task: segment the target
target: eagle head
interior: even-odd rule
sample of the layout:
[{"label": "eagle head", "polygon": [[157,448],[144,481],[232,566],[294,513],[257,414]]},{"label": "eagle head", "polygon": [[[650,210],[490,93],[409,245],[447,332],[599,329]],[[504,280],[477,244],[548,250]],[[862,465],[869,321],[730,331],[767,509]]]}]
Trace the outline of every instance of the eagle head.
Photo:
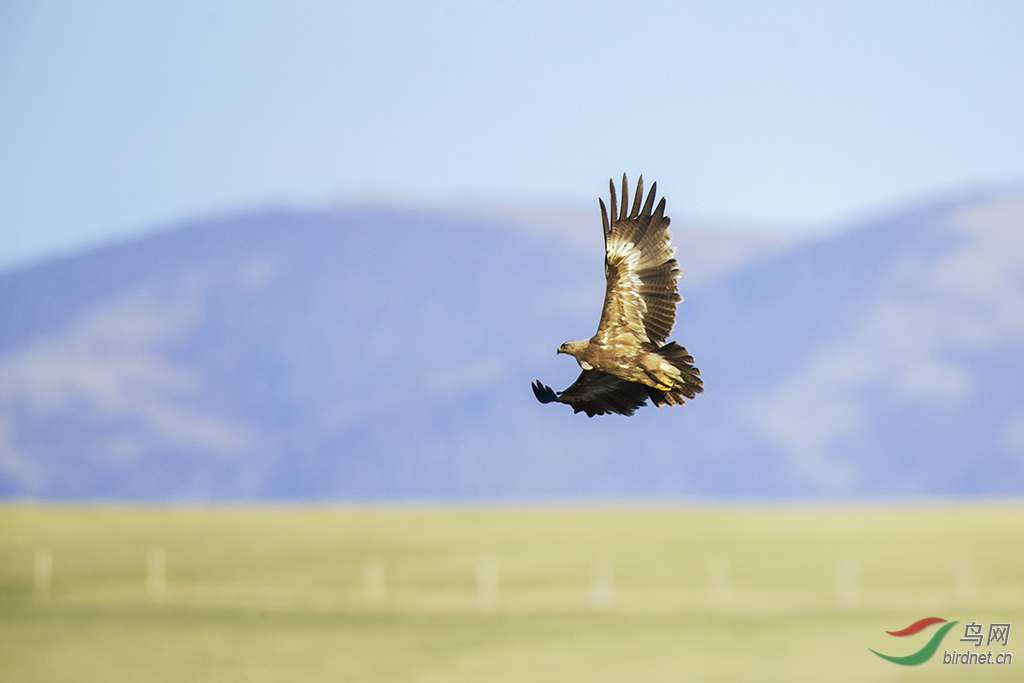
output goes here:
[{"label": "eagle head", "polygon": [[589,345],[589,340],[573,340],[565,342],[559,346],[557,353],[562,353],[571,355],[578,358],[580,354],[584,352]]}]

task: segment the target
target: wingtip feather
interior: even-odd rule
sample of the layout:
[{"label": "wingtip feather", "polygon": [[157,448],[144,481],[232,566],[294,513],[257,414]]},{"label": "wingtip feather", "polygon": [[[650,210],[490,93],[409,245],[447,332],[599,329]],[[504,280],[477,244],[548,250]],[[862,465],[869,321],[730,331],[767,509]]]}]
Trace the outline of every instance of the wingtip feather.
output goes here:
[{"label": "wingtip feather", "polygon": [[619,218],[620,222],[627,219],[627,211],[629,204],[629,198],[628,183],[626,173],[623,173],[622,180],[622,192],[621,203],[622,201],[621,212]]},{"label": "wingtip feather", "polygon": [[613,179],[609,179],[610,197],[610,217],[612,221],[616,220],[618,209],[616,189]]},{"label": "wingtip feather", "polygon": [[640,214],[641,202],[642,204],[644,183],[642,173],[638,179],[636,187],[634,191],[634,199],[631,211],[629,217],[636,219]]},{"label": "wingtip feather", "polygon": [[656,197],[657,183],[653,182],[648,195],[643,207],[642,212],[643,216],[652,216],[652,211]]},{"label": "wingtip feather", "polygon": [[665,218],[664,214],[666,205],[666,199],[663,197],[658,204],[654,212],[654,217],[660,220]]}]

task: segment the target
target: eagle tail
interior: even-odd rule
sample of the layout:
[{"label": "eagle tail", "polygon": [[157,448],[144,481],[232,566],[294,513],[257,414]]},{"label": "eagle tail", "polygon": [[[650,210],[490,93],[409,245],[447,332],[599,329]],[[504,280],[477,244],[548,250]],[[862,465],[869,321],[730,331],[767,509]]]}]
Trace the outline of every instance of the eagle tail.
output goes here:
[{"label": "eagle tail", "polygon": [[675,342],[671,342],[653,351],[661,356],[679,370],[682,381],[675,384],[669,390],[649,389],[651,399],[657,406],[683,404],[685,398],[694,399],[697,394],[703,393],[703,383],[700,376],[700,371],[694,364],[694,360],[685,347]]}]

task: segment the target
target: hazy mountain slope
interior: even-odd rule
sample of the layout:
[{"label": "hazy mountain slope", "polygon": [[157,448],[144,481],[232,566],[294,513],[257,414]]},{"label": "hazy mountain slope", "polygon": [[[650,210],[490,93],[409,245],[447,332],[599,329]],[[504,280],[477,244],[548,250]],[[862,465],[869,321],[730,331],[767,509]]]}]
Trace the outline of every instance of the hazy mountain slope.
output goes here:
[{"label": "hazy mountain slope", "polygon": [[719,430],[705,429],[705,448],[731,458],[744,449],[755,449],[792,477],[795,489],[820,493],[1007,493],[1024,491],[1024,440],[1019,436],[1024,395],[1019,388],[1024,372],[1024,195],[981,198],[883,221],[795,251],[692,298],[693,346],[705,346],[706,377],[717,377],[720,391],[700,407],[712,411]]},{"label": "hazy mountain slope", "polygon": [[[5,467],[33,484],[25,488],[61,495],[180,495],[328,494],[337,488],[322,476],[355,456],[347,451],[385,414],[437,410],[504,377],[517,359],[507,351],[525,332],[520,323],[557,318],[573,309],[571,280],[560,269],[572,256],[549,254],[541,241],[524,242],[511,233],[417,217],[383,214],[328,217],[283,212],[191,228],[127,245],[118,245],[62,263],[7,276],[3,285],[4,330],[25,319],[35,328],[5,337],[0,375],[4,403]],[[531,277],[564,285],[565,295],[536,302],[529,290]]]},{"label": "hazy mountain slope", "polygon": [[593,333],[603,294],[598,225],[592,248],[479,216],[381,208],[313,213],[273,211],[205,222],[0,275],[0,494],[9,496],[191,498],[880,495],[1023,492],[1024,488],[1024,353],[1024,195],[1003,195],[936,207],[785,249],[770,240],[725,243],[674,223],[683,269],[700,272],[701,251],[721,265],[687,282],[675,337],[691,349],[704,373],[708,392],[679,410],[643,408],[634,418],[585,418],[562,406],[540,406],[528,389],[532,378],[563,388],[579,373],[574,361],[553,353],[559,342]]}]

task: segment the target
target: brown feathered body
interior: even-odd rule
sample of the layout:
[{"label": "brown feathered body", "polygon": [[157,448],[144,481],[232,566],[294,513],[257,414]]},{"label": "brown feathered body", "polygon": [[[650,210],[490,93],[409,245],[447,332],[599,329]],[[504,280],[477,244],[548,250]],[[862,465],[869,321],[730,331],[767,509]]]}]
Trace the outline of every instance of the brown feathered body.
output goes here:
[{"label": "brown feathered body", "polygon": [[542,402],[558,401],[571,405],[576,412],[585,411],[589,416],[611,412],[630,415],[649,398],[658,406],[679,404],[703,391],[700,374],[687,350],[674,342],[665,343],[675,322],[676,306],[681,300],[677,284],[680,273],[668,229],[670,220],[666,215],[664,198],[655,207],[656,183],[642,206],[643,180],[641,175],[630,209],[627,179],[623,175],[621,211],[618,205],[615,185],[610,182],[610,209],[600,200],[605,246],[606,295],[598,330],[590,339],[564,342],[557,351],[575,356],[583,371],[576,382],[559,395],[539,382],[534,384],[534,392]]}]

